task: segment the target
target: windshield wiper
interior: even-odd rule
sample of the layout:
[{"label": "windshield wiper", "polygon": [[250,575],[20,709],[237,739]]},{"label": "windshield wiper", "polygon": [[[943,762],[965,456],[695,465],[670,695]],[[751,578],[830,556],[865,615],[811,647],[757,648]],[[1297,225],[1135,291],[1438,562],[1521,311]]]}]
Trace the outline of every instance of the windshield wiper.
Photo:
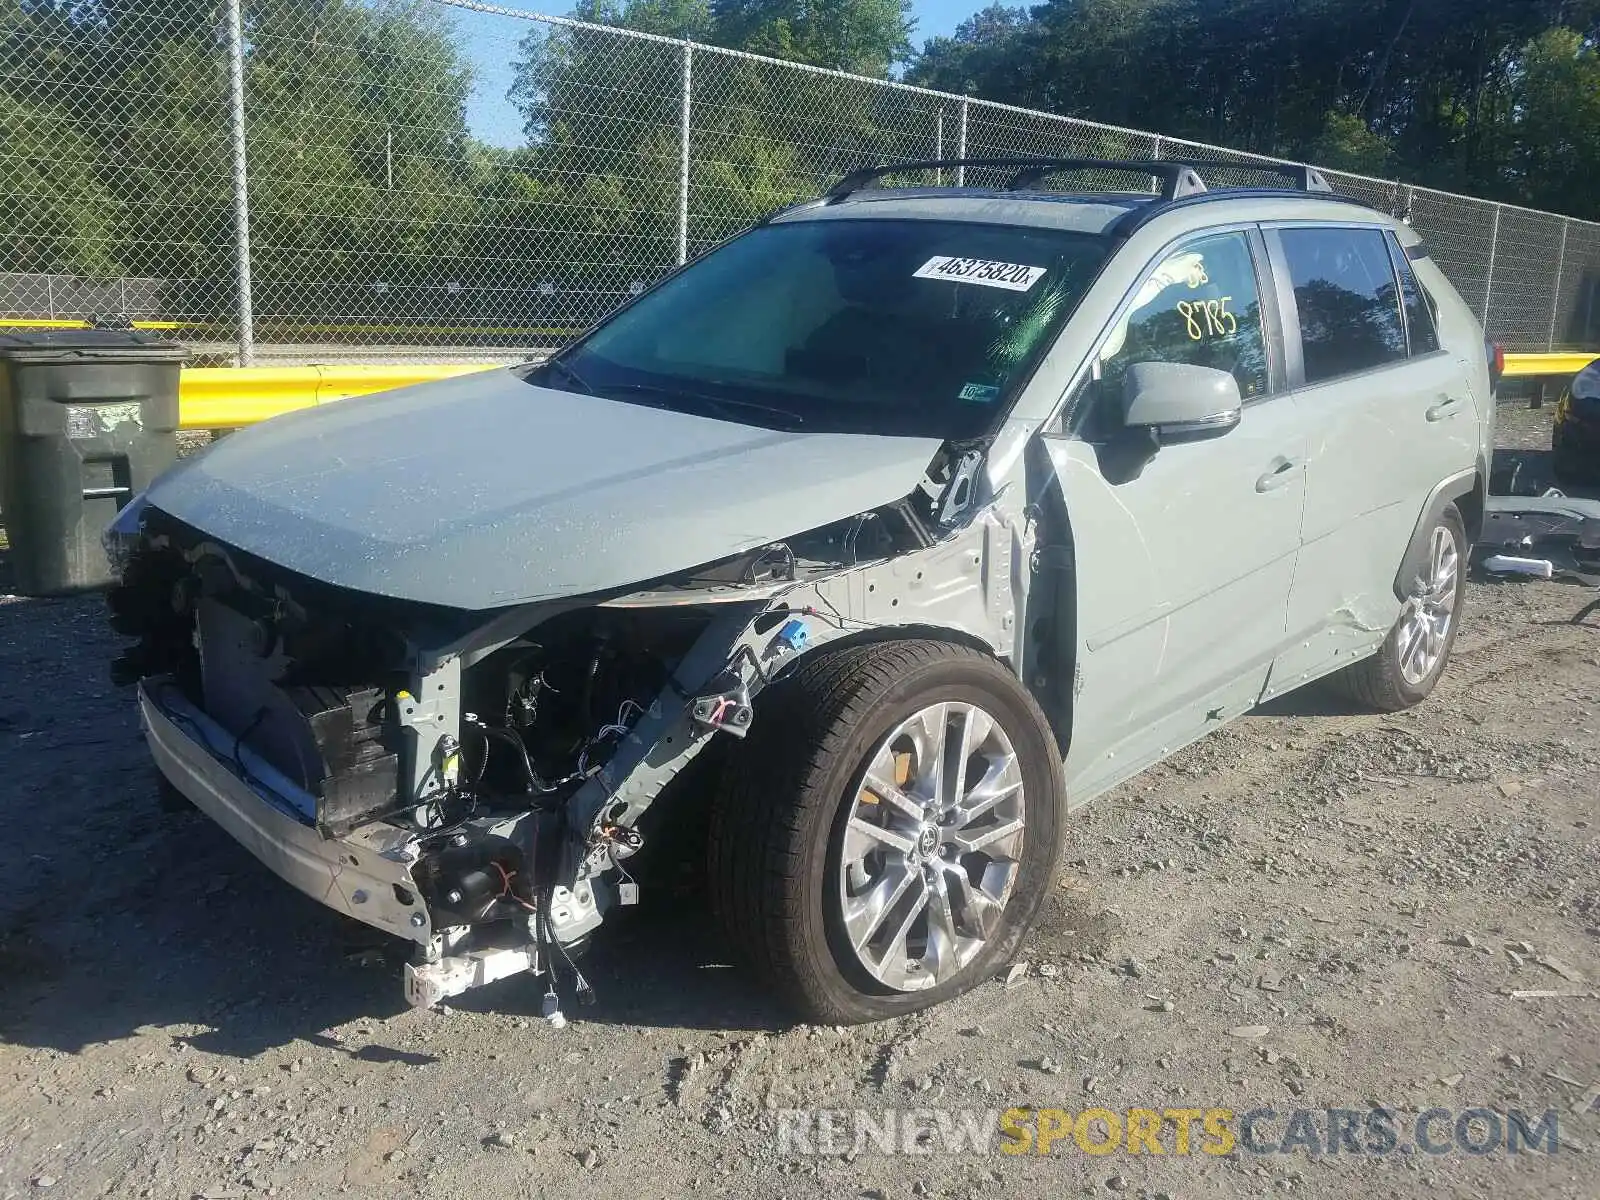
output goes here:
[{"label": "windshield wiper", "polygon": [[560,374],[582,394],[595,395],[595,390],[589,383],[558,356],[546,360],[542,367]]},{"label": "windshield wiper", "polygon": [[[684,388],[634,383],[606,384],[605,393],[620,392],[656,397],[665,400],[681,400],[703,405],[725,415],[740,411],[778,418],[792,427],[803,425],[804,418],[791,410],[742,399],[717,396]],[[668,405],[655,405],[662,408]]]}]

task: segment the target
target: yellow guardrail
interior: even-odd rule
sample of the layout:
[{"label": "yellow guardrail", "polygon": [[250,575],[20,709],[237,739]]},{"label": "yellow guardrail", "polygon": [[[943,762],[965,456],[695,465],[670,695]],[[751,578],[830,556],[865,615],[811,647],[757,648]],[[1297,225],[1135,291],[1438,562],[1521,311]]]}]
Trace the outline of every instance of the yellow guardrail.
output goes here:
[{"label": "yellow guardrail", "polygon": [[357,396],[493,369],[493,363],[463,363],[459,364],[339,365],[257,368],[185,368],[180,377],[180,422],[183,429],[226,429],[252,424],[283,413]]},{"label": "yellow guardrail", "polygon": [[[88,321],[73,319],[8,318],[0,318],[0,328],[86,329],[92,327]],[[174,330],[184,327],[180,322],[138,320],[131,322],[132,328],[142,330]]]},{"label": "yellow guardrail", "polygon": [[[192,368],[183,370],[180,383],[181,423],[184,429],[224,429],[253,424],[279,414],[343,399],[491,369],[495,363],[463,363],[459,364],[339,365],[269,368]],[[1600,356],[1593,353],[1565,353],[1557,354],[1507,354],[1505,371],[1506,377],[1550,377],[1574,375]]]},{"label": "yellow guardrail", "polygon": [[[581,326],[558,325],[422,324],[398,320],[390,322],[313,322],[267,319],[257,324],[259,340],[277,342],[334,335],[372,337],[469,335],[547,337],[568,337],[584,331]],[[229,341],[235,336],[234,326],[219,322],[198,320],[182,321],[161,321],[137,319],[130,322],[132,329],[164,331],[186,330],[195,338]],[[93,327],[91,322],[82,319],[18,318],[0,318],[0,328],[87,329]]]},{"label": "yellow guardrail", "polygon": [[[346,398],[492,369],[493,363],[449,364],[341,365],[247,368],[187,368],[182,373],[180,386],[181,424],[184,429],[224,429],[253,424],[279,414]],[[1505,364],[1505,377],[1535,378],[1573,376],[1600,357],[1594,352],[1507,353]],[[87,323],[74,320],[0,319],[0,327],[83,328]],[[178,323],[135,321],[135,329],[179,329]]]},{"label": "yellow guardrail", "polygon": [[1577,374],[1600,356],[1592,352],[1577,352],[1573,353],[1525,354],[1508,353],[1506,357],[1505,376],[1512,377],[1568,376]]}]

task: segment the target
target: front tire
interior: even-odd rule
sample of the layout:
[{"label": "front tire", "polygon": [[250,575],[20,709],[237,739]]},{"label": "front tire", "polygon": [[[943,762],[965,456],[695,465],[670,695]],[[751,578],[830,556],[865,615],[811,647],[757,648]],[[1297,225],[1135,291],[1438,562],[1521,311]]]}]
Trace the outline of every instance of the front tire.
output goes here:
[{"label": "front tire", "polygon": [[1377,711],[1394,712],[1418,705],[1432,693],[1449,660],[1462,612],[1469,545],[1461,515],[1453,504],[1444,509],[1428,536],[1428,552],[1421,571],[1405,601],[1400,616],[1377,653],[1333,676],[1332,683],[1348,697]]},{"label": "front tire", "polygon": [[761,694],[751,736],[733,753],[712,815],[709,879],[714,910],[734,947],[799,1015],[817,1023],[845,1024],[883,1019],[935,1005],[987,979],[1013,956],[1036,919],[1057,862],[1064,797],[1059,751],[1043,715],[1012,673],[989,656],[965,646],[935,641],[889,641],[821,651]]}]

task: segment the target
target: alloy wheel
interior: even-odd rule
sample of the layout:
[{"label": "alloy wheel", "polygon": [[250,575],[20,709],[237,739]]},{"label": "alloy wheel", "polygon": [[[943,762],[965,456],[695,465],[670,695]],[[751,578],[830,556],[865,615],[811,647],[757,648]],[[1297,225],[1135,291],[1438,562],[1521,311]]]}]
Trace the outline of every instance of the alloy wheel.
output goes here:
[{"label": "alloy wheel", "polygon": [[945,982],[969,964],[996,933],[1020,869],[1025,819],[1022,767],[1009,739],[997,721],[977,705],[953,701],[929,705],[900,723],[871,754],[850,808],[835,869],[843,931],[856,960],[878,983],[898,991],[916,991]]},{"label": "alloy wheel", "polygon": [[1416,688],[1430,677],[1442,659],[1458,596],[1461,562],[1455,533],[1445,524],[1434,529],[1430,542],[1428,562],[1403,608],[1397,647],[1400,672],[1407,683]]}]

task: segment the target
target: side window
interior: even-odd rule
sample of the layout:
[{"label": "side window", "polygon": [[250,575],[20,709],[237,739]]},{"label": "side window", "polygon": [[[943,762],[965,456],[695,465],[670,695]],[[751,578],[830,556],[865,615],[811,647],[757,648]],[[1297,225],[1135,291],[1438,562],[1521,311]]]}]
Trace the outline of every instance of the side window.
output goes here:
[{"label": "side window", "polygon": [[1410,353],[1414,357],[1437,351],[1440,347],[1432,306],[1425,295],[1404,251],[1392,235],[1388,235],[1389,248],[1400,282],[1401,296],[1405,311]]},{"label": "side window", "polygon": [[1406,360],[1407,348],[1396,278],[1383,231],[1340,228],[1293,228],[1279,231],[1297,303],[1307,384],[1313,384]]},{"label": "side window", "polygon": [[1109,404],[1119,400],[1128,366],[1146,362],[1186,363],[1228,371],[1236,377],[1244,399],[1265,395],[1269,386],[1269,371],[1253,257],[1247,234],[1236,232],[1203,237],[1185,244],[1155,267],[1140,289],[1133,307],[1110,333],[1100,352],[1101,374],[1100,394]]}]

